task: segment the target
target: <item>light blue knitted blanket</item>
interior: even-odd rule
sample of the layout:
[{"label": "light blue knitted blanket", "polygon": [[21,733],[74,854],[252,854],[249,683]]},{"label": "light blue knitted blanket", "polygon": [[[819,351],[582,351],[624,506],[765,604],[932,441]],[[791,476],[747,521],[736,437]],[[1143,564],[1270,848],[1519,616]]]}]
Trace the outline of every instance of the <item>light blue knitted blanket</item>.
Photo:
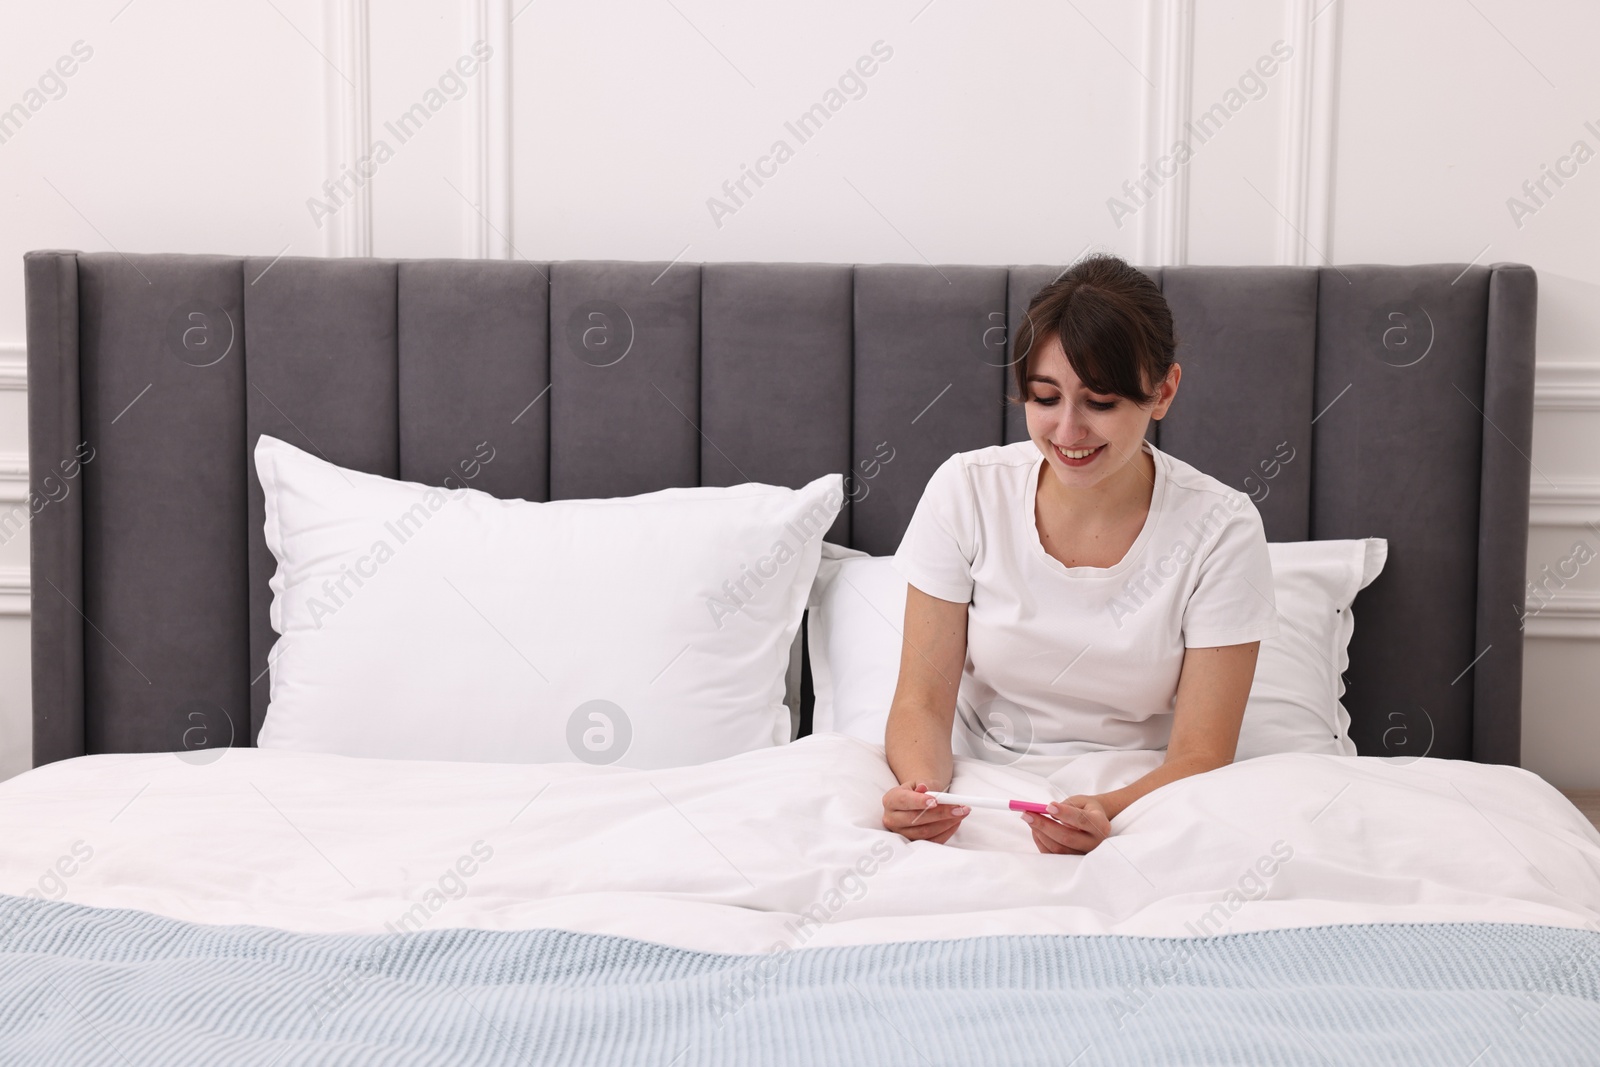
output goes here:
[{"label": "light blue knitted blanket", "polygon": [[0,1065],[47,1065],[448,1065],[653,1064],[665,1067],[700,1065],[1193,1064],[1600,1065],[1600,933],[1513,924],[1347,925],[1195,938],[1041,935],[794,950],[766,957],[683,951],[626,938],[555,931],[442,930],[392,935],[306,935],[265,928],[202,926],[131,912],[0,896]]}]

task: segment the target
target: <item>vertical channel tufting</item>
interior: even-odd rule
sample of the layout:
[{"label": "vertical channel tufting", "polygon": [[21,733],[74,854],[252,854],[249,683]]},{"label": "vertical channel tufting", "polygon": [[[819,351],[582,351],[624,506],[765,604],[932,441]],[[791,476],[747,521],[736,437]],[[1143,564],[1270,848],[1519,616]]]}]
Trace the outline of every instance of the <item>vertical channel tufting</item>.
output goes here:
[{"label": "vertical channel tufting", "polygon": [[110,253],[79,257],[84,442],[90,450],[81,472],[84,505],[82,610],[90,625],[84,647],[85,746],[88,753],[216,748],[248,743],[246,610],[240,597],[245,575],[244,474],[237,461],[244,439],[241,264],[236,258],[149,255],[134,262]]},{"label": "vertical channel tufting", "polygon": [[1308,537],[1311,489],[1311,429],[1316,330],[1318,277],[1315,267],[1168,267],[1164,273],[1164,293],[1174,316],[1181,376],[1178,394],[1162,426],[1162,449],[1251,497],[1261,515],[1269,541],[1299,541]]},{"label": "vertical channel tufting", "polygon": [[1475,639],[1479,489],[1483,426],[1474,398],[1483,395],[1488,270],[1436,265],[1421,267],[1359,266],[1320,269],[1311,537],[1318,539],[1381,536],[1389,541],[1388,565],[1359,601],[1344,703],[1352,718],[1352,736],[1363,754],[1468,758],[1472,755],[1472,686],[1468,666],[1479,652]]},{"label": "vertical channel tufting", "polygon": [[398,269],[398,371],[400,478],[425,484],[475,488],[502,498],[548,500],[549,355],[547,345],[548,285],[546,268],[528,262],[431,260],[400,262]]},{"label": "vertical channel tufting", "polygon": [[850,450],[852,391],[852,268],[839,264],[707,264],[702,268],[701,407],[702,414],[701,483],[707,485],[728,485],[749,481],[797,487],[830,472],[846,474],[847,503],[825,538],[840,544],[849,543],[849,495],[871,490],[864,471],[855,471]]},{"label": "vertical channel tufting", "polygon": [[34,765],[84,754],[84,624],[81,614],[83,501],[80,456],[86,455],[80,409],[80,347],[78,254],[65,251],[36,251],[25,256],[29,462],[29,507],[8,510],[0,522],[6,541],[29,531],[32,748]]},{"label": "vertical channel tufting", "polygon": [[[1002,364],[1003,384],[1006,398],[1017,394],[1013,382],[1015,372],[1013,363],[1023,355],[1016,351],[1016,342],[1030,302],[1041,289],[1059,276],[1066,268],[1061,266],[1023,265],[1010,268],[1008,276],[1007,311],[1004,336],[1000,339],[993,334],[986,335],[986,348],[991,349],[990,360]],[[1006,403],[1004,442],[1009,443],[1028,439],[1024,407],[1020,404]],[[996,350],[996,341],[1003,342],[1003,349]]]},{"label": "vertical channel tufting", "polygon": [[269,625],[270,579],[276,567],[263,535],[264,501],[252,454],[259,435],[270,434],[340,466],[393,478],[399,476],[396,310],[397,265],[394,261],[285,258],[268,268],[270,260],[252,258],[245,261],[245,309],[247,436],[244,442],[249,490],[250,635],[251,739],[258,733],[268,702],[268,653],[276,636]]},{"label": "vertical channel tufting", "polygon": [[634,495],[669,487],[700,485],[699,335],[700,269],[699,265],[597,261],[550,264],[550,500]]},{"label": "vertical channel tufting", "polygon": [[1492,264],[1490,268],[1484,386],[1481,402],[1484,423],[1478,554],[1477,649],[1487,649],[1469,677],[1474,683],[1472,759],[1520,765],[1523,624],[1520,615],[1525,609],[1526,576],[1522,564],[1527,558],[1537,299],[1537,278],[1532,268],[1518,264]]},{"label": "vertical channel tufting", "polygon": [[858,266],[855,273],[855,368],[854,453],[858,458],[879,458],[878,473],[855,498],[852,521],[852,546],[880,556],[894,552],[933,470],[953,453],[1003,443],[1003,362],[985,342],[986,332],[1005,321],[1007,268],[970,266],[930,267],[886,264]]}]

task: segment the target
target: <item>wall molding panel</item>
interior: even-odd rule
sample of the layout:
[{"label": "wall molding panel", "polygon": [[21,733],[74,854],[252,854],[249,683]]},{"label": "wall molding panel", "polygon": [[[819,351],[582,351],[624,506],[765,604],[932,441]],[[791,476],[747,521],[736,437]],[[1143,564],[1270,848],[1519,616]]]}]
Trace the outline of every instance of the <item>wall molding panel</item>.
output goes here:
[{"label": "wall molding panel", "polygon": [[[1174,144],[1189,139],[1184,127],[1191,117],[1194,52],[1195,0],[1147,0],[1145,15],[1145,65],[1149,73],[1141,104],[1140,171],[1168,153]],[[1174,175],[1159,185],[1149,209],[1139,213],[1140,262],[1152,266],[1183,266],[1188,259],[1189,165],[1179,165]]]},{"label": "wall molding panel", "polygon": [[1294,0],[1289,11],[1288,42],[1294,50],[1294,59],[1288,66],[1290,95],[1286,106],[1279,197],[1283,217],[1278,224],[1278,263],[1285,265],[1316,265],[1332,262],[1332,214],[1342,0]]},{"label": "wall molding panel", "polygon": [[26,501],[29,489],[28,476],[28,458],[26,453],[0,453],[0,505],[15,505]]},{"label": "wall molding panel", "polygon": [[0,391],[25,391],[27,386],[26,347],[25,342],[0,342]]},{"label": "wall molding panel", "polygon": [[[327,39],[334,68],[326,73],[327,114],[325,118],[327,178],[336,181],[372,150],[370,34],[368,0],[328,0],[325,12]],[[363,180],[324,230],[324,252],[333,257],[372,256],[372,211],[370,182]]]},{"label": "wall molding panel", "polygon": [[1565,591],[1554,596],[1533,614],[1528,615],[1524,623],[1524,635],[1529,638],[1600,639],[1600,593],[1588,591]]},{"label": "wall molding panel", "polygon": [[1530,525],[1534,527],[1569,526],[1584,526],[1590,523],[1600,524],[1600,480],[1562,480],[1551,486],[1535,478],[1530,495]]},{"label": "wall molding panel", "polygon": [[[1535,476],[1530,486],[1530,526],[1534,528],[1582,528],[1600,524],[1600,478],[1563,478],[1552,484]],[[1543,412],[1569,412],[1600,413],[1600,363],[1552,362],[1535,364],[1534,405],[1536,414]],[[1600,592],[1562,589],[1554,593],[1537,612],[1527,618],[1524,631],[1529,638],[1600,639]]]},{"label": "wall molding panel", "polygon": [[1600,363],[1572,362],[1535,363],[1534,405],[1536,411],[1580,411],[1593,413],[1600,412]]},{"label": "wall molding panel", "polygon": [[27,345],[20,341],[0,341],[0,393],[10,389],[16,392],[27,392]]},{"label": "wall molding panel", "polygon": [[515,253],[512,243],[512,45],[510,0],[470,0],[470,13],[465,23],[467,48],[481,40],[490,47],[490,59],[483,65],[484,76],[474,82],[472,92],[472,149],[467,158],[467,184],[475,202],[467,221],[467,254],[478,258],[511,259]]},{"label": "wall molding panel", "polygon": [[2,566],[0,570],[0,616],[28,616],[30,612],[30,581],[27,566]]}]

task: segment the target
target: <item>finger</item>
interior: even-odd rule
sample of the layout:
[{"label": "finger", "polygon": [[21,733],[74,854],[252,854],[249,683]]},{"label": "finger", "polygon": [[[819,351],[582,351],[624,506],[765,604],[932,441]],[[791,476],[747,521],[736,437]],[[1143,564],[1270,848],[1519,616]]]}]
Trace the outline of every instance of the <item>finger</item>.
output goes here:
[{"label": "finger", "polygon": [[942,844],[960,828],[958,823],[940,827],[928,828],[922,827],[908,828],[899,832],[908,840],[913,841],[924,840]]},{"label": "finger", "polygon": [[1080,807],[1069,802],[1051,803],[1047,808],[1047,813],[1053,818],[1064,825],[1085,830],[1089,828],[1085,818],[1087,813]]},{"label": "finger", "polygon": [[920,841],[930,841],[936,843],[941,843],[955,833],[956,827],[950,827],[939,833],[931,833],[923,831],[921,829],[905,831],[902,835],[909,841],[913,842]]},{"label": "finger", "polygon": [[1111,836],[1110,821],[1099,801],[1092,797],[1084,796],[1074,796],[1059,804],[1051,805],[1051,813],[1056,814],[1058,809],[1072,808],[1081,813],[1081,826],[1106,837]]},{"label": "finger", "polygon": [[953,815],[937,816],[927,813],[905,813],[892,813],[886,816],[885,823],[896,829],[904,829],[917,828],[937,832],[952,825],[959,825],[963,817]]},{"label": "finger", "polygon": [[935,805],[936,801],[922,793],[903,787],[897,787],[887,792],[884,796],[884,804],[886,808],[893,808],[897,810],[921,810]]},{"label": "finger", "polygon": [[932,832],[936,833],[948,828],[959,826],[964,818],[964,814],[959,815],[949,812],[943,815],[937,815],[932,812],[918,814],[908,819],[901,815],[902,825],[908,828],[916,827],[925,828]]},{"label": "finger", "polygon": [[1034,834],[1063,845],[1074,845],[1074,837],[1078,832],[1050,818],[1031,813],[1024,813],[1023,817]]},{"label": "finger", "polygon": [[910,838],[919,839],[930,837],[948,831],[952,832],[961,825],[961,818],[917,821],[909,819],[885,819],[885,827]]},{"label": "finger", "polygon": [[1048,854],[1081,854],[1072,849],[1044,836],[1036,830],[1033,830],[1033,838],[1036,846],[1040,852]]},{"label": "finger", "polygon": [[1086,813],[1088,825],[1087,830],[1101,840],[1112,835],[1109,820],[1101,813],[1090,811]]},{"label": "finger", "polygon": [[964,806],[948,805],[935,805],[934,807],[926,808],[915,813],[910,822],[915,824],[952,819],[963,819],[970,813],[970,808]]},{"label": "finger", "polygon": [[899,787],[885,794],[884,801],[885,807],[903,811],[931,811],[941,808],[949,809],[950,805],[941,805],[933,798],[923,793]]},{"label": "finger", "polygon": [[1049,834],[1069,848],[1080,853],[1085,853],[1095,848],[1102,839],[1097,835],[1057,824],[1055,830],[1045,829],[1045,833]]},{"label": "finger", "polygon": [[1079,856],[1085,855],[1087,850],[1069,847],[1035,835],[1035,840],[1040,850],[1051,854]]},{"label": "finger", "polygon": [[1062,824],[1098,838],[1110,837],[1110,825],[1103,813],[1067,802],[1049,805],[1049,814]]},{"label": "finger", "polygon": [[1110,836],[1112,831],[1109,818],[1103,807],[1098,801],[1090,798],[1078,806],[1084,814],[1093,830],[1105,837]]},{"label": "finger", "polygon": [[1029,820],[1029,824],[1035,833],[1055,842],[1066,848],[1082,852],[1093,848],[1099,841],[1098,837],[1048,818],[1027,813],[1024,817]]}]

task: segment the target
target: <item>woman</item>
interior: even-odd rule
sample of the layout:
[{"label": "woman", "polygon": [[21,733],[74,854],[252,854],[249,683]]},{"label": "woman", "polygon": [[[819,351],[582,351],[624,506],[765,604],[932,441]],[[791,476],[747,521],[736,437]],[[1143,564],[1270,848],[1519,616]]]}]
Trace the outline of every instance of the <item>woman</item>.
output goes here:
[{"label": "woman", "polygon": [[954,753],[1050,771],[1072,756],[1108,749],[1166,750],[1162,764],[1124,787],[1050,805],[1050,816],[1023,815],[1041,852],[1083,855],[1111,833],[1110,820],[1134,801],[1168,782],[1226,765],[1233,757],[1261,640],[1278,634],[1270,565],[1261,519],[1247,496],[1149,445],[1145,430],[1170,410],[1180,382],[1170,308],[1146,275],[1113,256],[1095,256],[1075,265],[1034,297],[1016,340],[1013,368],[1030,440],[952,455],[932,476],[893,559],[909,583],[899,677],[886,732],[886,756],[899,784],[884,795],[884,826],[914,840],[949,841],[969,810],[936,803],[924,793],[949,788]]}]

